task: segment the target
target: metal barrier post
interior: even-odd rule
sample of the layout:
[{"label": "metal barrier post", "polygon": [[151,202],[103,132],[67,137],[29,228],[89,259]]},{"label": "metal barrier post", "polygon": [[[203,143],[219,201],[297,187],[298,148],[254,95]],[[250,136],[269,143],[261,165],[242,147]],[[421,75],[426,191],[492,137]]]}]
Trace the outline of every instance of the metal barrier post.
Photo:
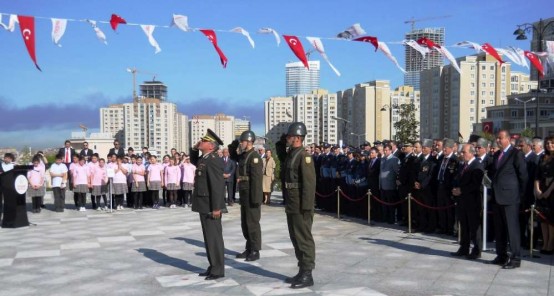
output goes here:
[{"label": "metal barrier post", "polygon": [[337,219],[340,219],[340,190],[341,192],[340,186],[337,186]]},{"label": "metal barrier post", "polygon": [[371,191],[372,190],[368,189],[368,194],[367,192],[368,198],[368,218],[367,222],[369,226],[370,225],[371,211],[371,204],[370,206],[371,200]]},{"label": "metal barrier post", "polygon": [[458,242],[459,244],[461,241],[461,224],[459,220],[457,223]]},{"label": "metal barrier post", "polygon": [[488,207],[487,203],[488,197],[487,186],[483,184],[483,216],[482,233],[483,237],[482,238],[482,250],[484,253],[487,249],[487,225]]},{"label": "metal barrier post", "polygon": [[408,233],[411,234],[412,232],[412,224],[411,207],[411,200],[412,198],[411,193],[408,193],[408,227]]},{"label": "metal barrier post", "polygon": [[534,227],[534,221],[535,209],[535,205],[533,204],[531,205],[530,228],[530,243],[529,245],[530,257],[533,258],[533,245]]}]

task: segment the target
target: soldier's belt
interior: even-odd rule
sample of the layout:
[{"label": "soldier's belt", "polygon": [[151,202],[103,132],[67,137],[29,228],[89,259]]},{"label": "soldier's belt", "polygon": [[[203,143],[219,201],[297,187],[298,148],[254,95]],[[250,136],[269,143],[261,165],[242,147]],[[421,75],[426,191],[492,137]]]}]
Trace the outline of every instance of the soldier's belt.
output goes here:
[{"label": "soldier's belt", "polygon": [[240,176],[239,175],[238,180],[243,181],[249,181],[249,176]]},{"label": "soldier's belt", "polygon": [[285,188],[288,189],[297,189],[301,188],[301,183],[285,183]]}]

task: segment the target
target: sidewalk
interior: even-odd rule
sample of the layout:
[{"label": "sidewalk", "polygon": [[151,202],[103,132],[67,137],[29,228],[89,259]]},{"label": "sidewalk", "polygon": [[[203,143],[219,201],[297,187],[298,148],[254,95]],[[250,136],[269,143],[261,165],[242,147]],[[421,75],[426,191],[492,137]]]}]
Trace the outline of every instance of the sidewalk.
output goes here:
[{"label": "sidewalk", "polygon": [[[260,260],[251,263],[235,259],[235,254],[244,250],[244,241],[240,227],[240,205],[229,207],[229,213],[223,216],[223,227],[226,252],[226,277],[216,281],[206,281],[196,274],[208,267],[198,215],[187,208],[133,211],[129,209],[112,213],[93,211],[82,212],[67,210],[63,213],[56,213],[48,209],[39,214],[29,213],[30,227],[15,229],[0,229],[0,295],[267,295],[310,294],[333,295],[547,295],[553,294],[552,256],[543,255],[539,258],[524,257],[521,269],[507,270],[484,263],[495,258],[493,253],[484,253],[482,259],[475,261],[454,258],[449,254],[459,248],[452,237],[415,234],[409,235],[399,228],[390,228],[386,225],[369,226],[363,220],[338,220],[329,213],[316,213],[313,230],[317,253],[314,275],[315,286],[299,290],[289,289],[282,279],[297,273],[296,260],[288,235],[284,210],[279,204],[280,194],[276,193],[270,206],[262,206],[262,233],[263,247]],[[67,197],[68,205],[72,204],[73,196],[69,193]],[[51,208],[51,201],[46,200],[47,207]]]}]

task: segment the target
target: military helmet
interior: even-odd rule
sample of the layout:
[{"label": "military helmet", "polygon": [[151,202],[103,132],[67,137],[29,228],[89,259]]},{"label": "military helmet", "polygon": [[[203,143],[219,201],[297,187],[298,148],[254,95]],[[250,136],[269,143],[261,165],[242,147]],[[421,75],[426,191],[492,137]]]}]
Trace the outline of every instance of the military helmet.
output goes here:
[{"label": "military helmet", "polygon": [[294,122],[290,124],[288,130],[287,135],[292,136],[306,136],[307,132],[307,129],[304,123],[300,122]]},{"label": "military helmet", "polygon": [[240,139],[241,143],[243,141],[247,141],[254,142],[256,138],[256,137],[253,131],[249,130],[247,131],[245,131],[241,134]]}]

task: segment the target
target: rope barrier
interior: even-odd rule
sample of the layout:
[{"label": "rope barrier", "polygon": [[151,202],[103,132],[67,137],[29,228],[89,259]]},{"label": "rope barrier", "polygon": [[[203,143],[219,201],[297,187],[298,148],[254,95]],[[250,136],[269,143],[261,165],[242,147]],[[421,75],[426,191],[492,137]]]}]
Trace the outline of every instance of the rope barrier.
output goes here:
[{"label": "rope barrier", "polygon": [[552,226],[554,226],[554,224],[551,223],[548,219],[543,213],[536,209],[535,208],[535,213],[536,213],[538,217],[540,217],[543,221]]},{"label": "rope barrier", "polygon": [[333,196],[336,192],[338,190],[335,190],[330,193],[326,195],[321,194],[316,191],[316,195],[322,198],[327,198]]},{"label": "rope barrier", "polygon": [[367,193],[362,196],[361,198],[357,199],[352,198],[347,195],[346,195],[341,189],[340,194],[348,200],[352,202],[356,202],[364,200],[366,195],[367,195]]},{"label": "rope barrier", "polygon": [[419,205],[425,208],[435,210],[445,210],[453,207],[457,204],[454,203],[447,206],[441,207],[434,207],[426,205],[419,201],[415,198],[411,197],[413,198],[411,199]]},{"label": "rope barrier", "polygon": [[382,204],[389,206],[395,206],[400,204],[404,202],[405,200],[406,199],[401,199],[400,201],[392,203],[386,202],[380,199],[376,196],[375,195],[371,195],[372,198],[373,196],[373,199]]}]

